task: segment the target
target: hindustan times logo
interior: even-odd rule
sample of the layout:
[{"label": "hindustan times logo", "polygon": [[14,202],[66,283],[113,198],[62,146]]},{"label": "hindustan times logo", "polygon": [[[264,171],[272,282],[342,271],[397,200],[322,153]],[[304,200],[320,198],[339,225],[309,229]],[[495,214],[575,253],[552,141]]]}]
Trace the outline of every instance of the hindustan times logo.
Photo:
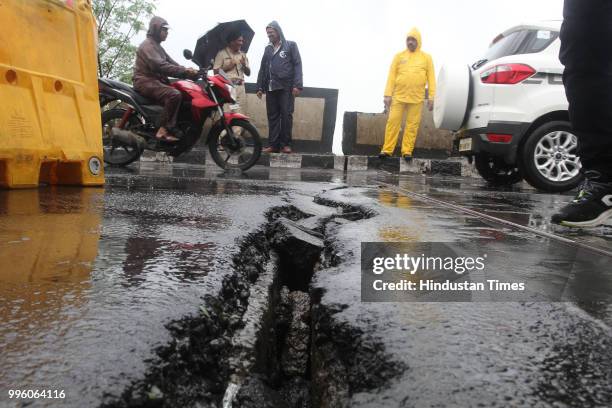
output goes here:
[{"label": "hindustan times logo", "polygon": [[540,299],[539,287],[528,289],[528,282],[510,277],[500,265],[506,266],[511,260],[494,246],[490,246],[481,242],[363,242],[361,246],[361,301],[366,302],[461,302],[511,301]]},{"label": "hindustan times logo", "polygon": [[385,272],[390,270],[405,271],[413,275],[418,271],[451,271],[462,276],[465,272],[478,271],[483,271],[485,267],[486,254],[479,257],[438,257],[421,255],[416,257],[405,254],[398,254],[393,257],[379,257],[373,258],[373,265],[372,272],[377,275],[383,274]]}]

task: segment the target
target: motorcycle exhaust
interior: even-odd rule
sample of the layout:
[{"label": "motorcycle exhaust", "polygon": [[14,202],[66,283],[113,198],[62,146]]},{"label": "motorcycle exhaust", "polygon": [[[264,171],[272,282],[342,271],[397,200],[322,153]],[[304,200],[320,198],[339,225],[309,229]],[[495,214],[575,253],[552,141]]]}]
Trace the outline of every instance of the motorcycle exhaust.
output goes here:
[{"label": "motorcycle exhaust", "polygon": [[143,137],[136,134],[130,131],[117,128],[111,128],[111,134],[114,139],[122,143],[130,146],[135,147],[143,151],[146,145],[146,141]]}]

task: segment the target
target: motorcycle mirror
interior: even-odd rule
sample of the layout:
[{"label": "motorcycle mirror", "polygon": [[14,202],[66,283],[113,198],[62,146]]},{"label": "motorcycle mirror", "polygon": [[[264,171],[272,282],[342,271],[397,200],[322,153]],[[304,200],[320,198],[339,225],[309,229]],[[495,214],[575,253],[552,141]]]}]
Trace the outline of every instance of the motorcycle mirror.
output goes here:
[{"label": "motorcycle mirror", "polygon": [[184,49],[183,54],[184,58],[188,60],[192,60],[193,56],[193,54],[190,50],[186,49]]}]

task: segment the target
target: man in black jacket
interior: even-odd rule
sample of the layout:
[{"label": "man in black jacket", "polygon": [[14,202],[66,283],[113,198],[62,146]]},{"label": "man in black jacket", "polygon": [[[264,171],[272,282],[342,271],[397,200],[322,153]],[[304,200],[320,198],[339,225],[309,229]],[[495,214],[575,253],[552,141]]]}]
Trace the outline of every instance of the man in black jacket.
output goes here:
[{"label": "man in black jacket", "polygon": [[561,41],[560,60],[565,66],[563,79],[569,104],[569,115],[573,130],[578,137],[578,152],[581,158],[585,180],[576,198],[551,217],[553,222],[572,227],[592,227],[603,223],[612,216],[612,44],[612,0],[564,0],[564,20],[560,35]]},{"label": "man in black jacket", "polygon": [[295,98],[299,95],[303,87],[302,70],[302,62],[296,42],[285,40],[282,30],[276,21],[273,21],[265,28],[270,42],[264,52],[258,77],[257,85],[258,89],[257,96],[261,99],[263,94],[266,93],[266,105],[269,129],[269,146],[262,151],[269,153],[292,153],[291,146],[293,119],[294,103]]}]

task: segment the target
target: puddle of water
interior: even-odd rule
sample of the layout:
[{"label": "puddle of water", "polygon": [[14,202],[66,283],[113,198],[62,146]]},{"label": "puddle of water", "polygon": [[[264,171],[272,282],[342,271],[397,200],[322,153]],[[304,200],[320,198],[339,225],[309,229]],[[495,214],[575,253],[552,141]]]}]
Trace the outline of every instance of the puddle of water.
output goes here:
[{"label": "puddle of water", "polygon": [[462,180],[460,184],[454,184],[432,178],[415,179],[410,177],[401,176],[399,182],[400,187],[447,202],[469,208],[499,218],[546,232],[552,232],[608,251],[612,249],[612,220],[608,226],[584,229],[576,229],[558,226],[550,222],[551,215],[573,198],[574,191],[561,194],[552,194],[540,192],[523,185],[517,185],[510,188],[495,188],[482,183],[481,181],[473,182]]},{"label": "puddle of water", "polygon": [[[34,346],[43,349],[57,341],[57,337],[63,335],[68,326],[78,320],[82,310],[88,303],[92,287],[91,274],[97,254],[102,219],[101,206],[104,189],[58,189],[0,192],[0,287],[0,319],[3,323],[0,327],[0,345],[3,369],[0,373],[0,387],[4,390],[10,386],[14,388],[28,385],[25,380],[37,377],[38,372],[46,372],[46,368],[37,364],[22,364]],[[51,351],[52,347],[43,352],[43,360],[57,360],[62,358]],[[12,377],[18,371],[19,379]]]},{"label": "puddle of water", "polygon": [[[457,240],[467,242],[477,240],[481,246],[501,260],[494,273],[504,277],[511,277],[519,281],[530,282],[536,292],[552,294],[552,299],[592,301],[596,303],[588,309],[598,309],[600,316],[602,309],[596,301],[611,300],[612,277],[607,273],[609,258],[604,256],[596,256],[588,251],[524,231],[498,225],[494,222],[460,214],[438,206],[429,208],[423,200],[414,199],[387,189],[369,190],[364,194],[383,207],[389,207],[392,215],[379,216],[376,229],[378,240],[386,242],[451,242]],[[501,216],[519,224],[527,223],[528,213],[507,213],[491,212],[495,216]],[[465,197],[460,195],[455,202]]]},{"label": "puddle of water", "polygon": [[263,214],[268,207],[282,203],[279,186],[242,185],[232,181],[191,182],[187,179],[162,179],[150,180],[128,177],[102,189],[62,188],[16,191],[0,191],[0,266],[0,351],[0,389],[65,389],[67,398],[61,402],[68,407],[96,406],[106,398],[116,397],[134,380],[143,375],[156,347],[167,343],[171,338],[164,324],[198,311],[202,295],[219,289],[222,279],[229,271],[235,240],[265,221]]}]

